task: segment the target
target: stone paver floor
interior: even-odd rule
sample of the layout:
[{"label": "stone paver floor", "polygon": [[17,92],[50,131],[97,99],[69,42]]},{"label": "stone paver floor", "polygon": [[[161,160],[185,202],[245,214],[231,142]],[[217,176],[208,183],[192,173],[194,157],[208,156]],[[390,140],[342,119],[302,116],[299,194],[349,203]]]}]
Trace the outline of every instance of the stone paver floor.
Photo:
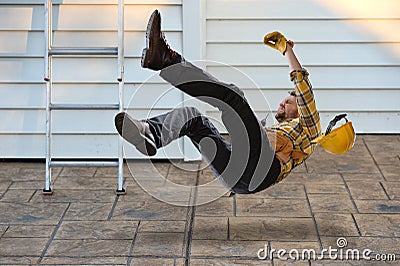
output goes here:
[{"label": "stone paver floor", "polygon": [[[344,156],[332,156],[318,148],[309,160],[282,182],[258,194],[229,197],[225,195],[212,202],[196,206],[176,206],[156,199],[140,188],[126,167],[125,176],[126,195],[117,197],[114,193],[117,183],[116,168],[63,168],[53,169],[54,195],[46,196],[41,193],[44,183],[44,163],[12,162],[0,163],[0,264],[89,265],[285,265],[381,265],[385,262],[332,260],[324,249],[339,249],[332,256],[356,249],[362,253],[366,249],[371,249],[370,257],[375,258],[375,254],[395,254],[400,261],[400,135],[360,135],[354,149]],[[201,163],[179,163],[155,162],[156,171],[172,182],[184,185],[204,184],[213,180],[212,172]],[[195,203],[207,198],[207,194],[194,190],[189,194],[173,189],[163,191],[160,182],[142,161],[134,161],[134,175],[149,181],[156,193],[165,193],[177,200],[177,204]],[[257,254],[263,257],[265,248],[272,250],[284,249],[293,256],[307,249],[316,251],[317,260],[282,261],[275,251],[273,259],[260,260]],[[344,241],[346,246],[338,248]],[[290,258],[287,252],[283,257]]]}]

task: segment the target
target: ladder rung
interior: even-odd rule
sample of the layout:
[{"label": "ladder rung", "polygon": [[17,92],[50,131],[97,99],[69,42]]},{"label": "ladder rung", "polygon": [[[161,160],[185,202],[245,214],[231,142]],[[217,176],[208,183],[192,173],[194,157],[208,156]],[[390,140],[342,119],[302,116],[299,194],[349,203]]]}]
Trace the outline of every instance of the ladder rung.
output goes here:
[{"label": "ladder rung", "polygon": [[82,167],[86,166],[91,167],[115,167],[119,166],[119,162],[117,161],[54,161],[50,162],[50,167]]},{"label": "ladder rung", "polygon": [[50,107],[51,110],[118,110],[119,108],[119,104],[105,104],[101,105],[83,104],[51,104]]},{"label": "ladder rung", "polygon": [[53,48],[49,51],[49,55],[118,55],[118,48],[114,47],[110,47],[112,48]]}]

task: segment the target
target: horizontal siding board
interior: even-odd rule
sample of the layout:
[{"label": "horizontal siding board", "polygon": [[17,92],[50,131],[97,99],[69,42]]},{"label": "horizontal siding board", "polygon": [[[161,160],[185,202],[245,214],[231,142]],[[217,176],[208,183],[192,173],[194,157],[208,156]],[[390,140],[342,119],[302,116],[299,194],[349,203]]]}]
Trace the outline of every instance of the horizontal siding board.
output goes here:
[{"label": "horizontal siding board", "polygon": [[0,30],[42,30],[44,26],[44,5],[2,5],[0,8]]},{"label": "horizontal siding board", "polygon": [[[400,90],[392,90],[375,89],[367,90],[341,89],[328,89],[322,90],[315,87],[314,90],[319,110],[326,111],[367,111],[371,110],[376,111],[400,111]],[[167,84],[133,84],[126,87],[125,94],[125,108],[134,109],[163,109],[167,110],[182,105],[183,97],[179,90],[171,87]],[[117,85],[93,84],[64,84],[55,86],[53,94],[53,103],[99,104],[117,103]],[[41,109],[45,109],[45,89],[43,85],[36,85],[32,86],[25,84],[17,88],[10,85],[4,85],[0,86],[0,109],[4,110],[11,109],[15,111],[16,108]],[[245,89],[243,90],[253,109],[258,110],[265,110],[269,104],[274,111],[282,99],[287,96],[287,91],[293,88],[289,88],[279,90],[257,89]],[[9,129],[10,125],[5,122],[4,127]],[[192,105],[190,101],[184,104]],[[13,123],[13,118],[9,123]]]},{"label": "horizontal siding board", "polygon": [[[84,5],[91,4],[118,4],[118,0],[53,0],[53,4],[86,4]],[[43,4],[43,1],[47,1],[45,0],[1,0],[0,5],[3,4]],[[151,1],[150,4],[154,5],[155,4],[181,4],[183,0],[158,0],[156,1]],[[144,0],[124,0],[125,5],[132,4],[148,4],[150,3],[148,1]]]},{"label": "horizontal siding board", "polygon": [[[318,110],[325,112],[329,111],[340,112],[347,111],[356,112],[354,111],[366,112],[373,110],[377,112],[400,112],[400,90],[352,90],[348,89],[344,90],[319,90],[315,89],[314,92]],[[287,90],[244,90],[245,95],[252,109],[258,111],[268,111],[270,107],[274,112],[278,107],[279,103],[286,97],[288,96]]]},{"label": "horizontal siding board", "polygon": [[116,81],[117,75],[117,59],[108,57],[104,58],[95,57],[91,58],[84,58],[78,57],[74,58],[60,57],[53,57],[53,82],[63,82],[68,81],[81,82],[95,81],[100,82],[109,82]]},{"label": "horizontal siding board", "polygon": [[[113,30],[117,29],[118,16],[118,9],[116,5],[108,6],[110,5],[60,5],[58,6],[54,6],[54,12],[53,29],[56,30],[109,30]],[[163,29],[168,30],[182,30],[182,24],[181,13],[182,11],[181,6],[170,6],[166,5],[162,6],[152,5],[127,5],[125,8],[125,30],[142,30],[146,28],[147,24],[147,20],[151,13],[156,9],[165,14],[170,14],[167,18],[163,20]],[[87,16],[92,13],[96,16]]]},{"label": "horizontal siding board", "polygon": [[54,32],[53,39],[53,47],[86,47],[90,48],[95,47],[117,47],[117,41],[118,43],[117,34],[117,30],[109,31],[64,31],[58,30]]},{"label": "horizontal siding board", "polygon": [[44,43],[44,32],[16,31],[0,31],[0,38],[2,42],[0,46],[0,56],[7,56],[11,55],[24,56],[43,56],[45,44]]},{"label": "horizontal siding board", "polygon": [[131,86],[127,86],[125,97],[125,104],[126,108],[133,109],[161,109],[170,109],[181,106],[183,100],[183,96],[182,92],[168,84],[156,84],[158,85],[150,84],[139,84]]},{"label": "horizontal siding board", "polygon": [[[118,104],[118,84],[101,84],[97,83],[87,84],[81,84],[77,83],[69,84],[62,84],[56,83],[53,85],[52,98],[52,102],[56,104]],[[43,106],[45,108],[45,102]]]},{"label": "horizontal siding board", "polygon": [[0,71],[0,82],[16,82],[20,81],[29,82],[39,82],[43,81],[44,60],[40,58],[10,58],[0,57],[0,69],[3,71]]},{"label": "horizontal siding board", "polygon": [[[53,62],[53,78],[54,82],[91,82],[95,81],[100,83],[105,82],[115,82],[118,76],[117,63],[117,59],[110,57],[75,57],[71,58],[61,57],[54,57]],[[125,58],[125,80],[127,83],[144,82],[146,81],[151,82],[162,82],[162,79],[158,76],[158,72],[153,71],[141,68],[140,58]]]},{"label": "horizontal siding board", "polygon": [[96,30],[100,29],[107,30],[112,30],[117,28],[118,18],[118,7],[115,5],[110,6],[106,5],[94,5],[96,6],[88,5],[55,5],[53,8],[53,30],[68,30],[79,29]]},{"label": "horizontal siding board", "polygon": [[[118,155],[118,135],[53,135],[53,141],[52,158],[79,159],[94,158],[92,159],[109,158],[116,158]],[[0,158],[44,158],[45,154],[45,135],[32,134],[30,135],[0,135]],[[164,148],[158,150],[156,155],[151,159],[161,159],[165,158],[176,159],[182,158],[182,139],[173,142]],[[124,142],[124,158],[148,158],[141,154],[130,144]]]},{"label": "horizontal siding board", "polygon": [[[55,4],[118,4],[118,0],[53,0],[54,5]],[[178,5],[182,3],[182,0],[155,0],[151,1],[141,0],[124,0],[124,4],[126,5],[139,4],[137,5],[150,4],[152,5],[157,4],[163,5],[166,4],[173,4]]]},{"label": "horizontal siding board", "polygon": [[[52,111],[52,132],[55,133],[100,133],[115,133],[113,122],[113,119],[116,112],[111,110],[105,111],[100,110],[92,111],[74,111],[71,110],[67,111]],[[45,126],[46,116],[44,110],[2,110],[2,112],[6,118],[4,123],[0,126],[0,133],[22,133],[26,132],[33,133],[45,133]]]},{"label": "horizontal siding board", "polygon": [[[183,97],[181,92],[167,84],[125,84],[124,92],[124,108],[136,109],[157,108],[172,108],[180,104]],[[74,103],[79,104],[103,104],[118,103],[118,86],[114,84],[56,84],[53,93],[53,103],[65,103],[70,104]]]},{"label": "horizontal siding board", "polygon": [[[117,31],[95,31],[97,32],[90,31],[86,32],[76,31],[55,31],[54,46],[67,47],[117,47]],[[145,39],[145,28],[141,31],[129,31],[125,32],[124,52],[126,57],[141,57],[142,49],[146,46]],[[168,38],[169,45],[178,51],[182,50],[182,32],[178,31],[174,31],[165,33]]]},{"label": "horizontal siding board", "polygon": [[265,34],[271,31],[277,30],[283,33],[289,38],[298,42],[367,42],[400,42],[400,31],[386,30],[400,28],[400,19],[366,20],[298,20],[294,21],[281,19],[282,20],[270,20],[266,19],[252,20],[213,20],[209,19],[206,24],[207,29],[206,36],[207,41],[230,42],[254,42],[261,43]]},{"label": "horizontal siding board", "polygon": [[[137,109],[156,108],[169,109],[182,104],[183,95],[180,91],[172,87],[168,84],[126,84],[124,91],[125,104],[124,108]],[[118,84],[81,84],[75,83],[73,84],[54,84],[52,98],[52,102],[56,104],[118,104]],[[46,91],[44,84],[0,84],[0,109],[44,109],[46,102]]]},{"label": "horizontal siding board", "polygon": [[[143,48],[146,47],[145,31],[141,31],[143,32],[126,32],[125,35],[125,56],[130,57],[134,56],[137,57],[141,57]],[[175,50],[178,51],[182,51],[182,32],[180,31],[167,32],[169,31],[165,32],[164,32],[168,41],[169,45]]]},{"label": "horizontal siding board", "polygon": [[0,133],[45,133],[45,122],[46,121],[45,112],[41,110],[1,110],[2,115],[3,119],[2,123],[0,125]]},{"label": "horizontal siding board", "polygon": [[178,5],[128,5],[125,9],[125,30],[141,30],[146,29],[149,17],[154,10],[157,9],[159,10],[162,16],[162,26],[163,30],[168,31],[177,31],[183,29],[182,12],[182,6]]},{"label": "horizontal siding board", "polygon": [[[73,136],[67,135],[55,135],[53,139],[53,147],[52,152],[53,158],[108,158],[117,157],[118,136],[100,135]],[[7,135],[0,138],[0,153],[3,158],[43,158],[45,154],[45,135]]]},{"label": "horizontal siding board", "polygon": [[[65,57],[54,57],[53,62],[53,78],[54,82],[91,82],[95,81],[100,83],[105,82],[115,82],[118,76],[117,63],[117,59],[110,57],[73,57],[69,58]],[[16,57],[12,58],[0,57],[0,78],[1,82],[43,82],[44,62],[43,58],[20,58]],[[157,72],[142,68],[140,62],[141,58],[125,58],[125,78],[126,82],[162,82],[164,81],[159,77]]]},{"label": "horizontal siding board", "polygon": [[44,84],[15,84],[12,83],[8,84],[0,84],[0,108],[40,108],[45,106],[45,88]]},{"label": "horizontal siding board", "polygon": [[230,0],[229,2],[225,0],[207,0],[207,17],[216,18],[281,18],[340,18],[344,17],[365,18],[397,17],[400,5],[397,0],[385,0],[375,1],[355,0],[337,0],[333,1],[319,0],[304,0],[300,1],[296,0],[249,0],[245,1],[241,0]]},{"label": "horizontal siding board", "polygon": [[[118,111],[110,110],[56,110],[52,112],[52,132],[58,134],[72,134],[76,135],[93,134],[115,134],[117,133],[114,126],[114,117]],[[44,109],[29,109],[25,110],[1,110],[2,115],[4,118],[0,126],[0,134],[45,134],[45,128],[46,114]],[[137,119],[146,119],[169,111],[173,108],[165,107],[158,107],[156,108],[130,108],[126,110],[131,116]],[[178,108],[183,105],[177,105]]]},{"label": "horizontal siding board", "polygon": [[[352,122],[355,129],[356,133],[396,133],[400,132],[400,112],[389,113],[383,112],[347,112],[349,118]],[[206,115],[212,120],[217,129],[224,133],[228,133],[221,122],[214,122],[217,121],[221,121],[220,117],[220,113],[217,111],[207,111]],[[336,112],[320,112],[322,130],[325,131],[328,125],[330,120],[334,118],[338,113]],[[256,112],[257,117],[260,119],[264,118],[266,112]],[[272,122],[277,123],[273,119],[269,119],[270,124],[267,125],[272,125]]]},{"label": "horizontal siding board", "polygon": [[[86,133],[116,133],[114,126],[114,117],[117,111],[109,110],[103,110],[87,111],[73,110],[63,111],[52,111],[52,133],[75,133],[79,134]],[[45,128],[42,129],[45,131]],[[45,116],[44,119],[45,122]]]},{"label": "horizontal siding board", "polygon": [[[92,31],[103,30],[116,30],[118,22],[118,5],[53,5],[53,30],[88,30]],[[147,19],[154,9],[159,9],[162,14],[168,14],[162,22],[164,30],[182,30],[182,15],[181,17],[182,7],[179,5],[125,5],[125,30],[141,30],[146,29],[147,23]],[[44,5],[2,5],[0,9],[0,30],[44,30]]]},{"label": "horizontal siding board", "polygon": [[141,83],[145,82],[152,83],[157,82],[155,83],[166,82],[160,78],[162,77],[159,77],[159,73],[151,70],[142,68],[140,63],[141,59],[139,58],[130,59],[125,59],[125,81],[129,83]]},{"label": "horizontal siding board", "polygon": [[[302,63],[306,65],[363,65],[398,65],[400,71],[400,43],[385,43],[349,44],[314,44],[310,43],[304,44],[300,43],[295,46],[296,53],[300,55]],[[287,65],[287,60],[283,57],[277,56],[277,52],[261,43],[255,44],[231,44],[222,43],[218,44],[207,44],[207,60],[222,62],[228,64],[239,65]]]},{"label": "horizontal siding board", "polygon": [[[359,89],[377,88],[382,89],[399,89],[399,84],[398,80],[399,72],[399,67],[382,67],[378,66],[358,67],[331,67],[327,66],[313,67],[306,67],[310,74],[310,79],[315,88],[333,88],[340,89],[344,88]],[[253,67],[247,66],[234,68],[230,67],[210,66],[207,69],[218,78],[229,83],[233,83],[242,88],[252,88],[256,87],[277,89],[278,88],[287,88],[292,86],[289,79],[289,70],[287,66],[283,67],[276,66],[268,67]]]},{"label": "horizontal siding board", "polygon": [[[5,40],[0,46],[0,56],[5,57],[43,57],[45,52],[44,35],[43,31],[0,31],[0,39]],[[55,31],[53,39],[53,47],[85,47],[89,48],[98,47],[117,47],[117,31]],[[141,57],[142,51],[146,44],[145,41],[145,28],[141,31],[127,31],[125,34],[125,42],[124,44],[126,57]],[[169,44],[178,51],[182,51],[182,32],[176,31],[171,32],[166,32]]]},{"label": "horizontal siding board", "polygon": [[45,136],[31,135],[18,135],[15,134],[11,135],[0,135],[0,158],[44,158],[45,154]]},{"label": "horizontal siding board", "polygon": [[315,94],[317,98],[317,104],[322,111],[331,111],[340,112],[344,111],[357,112],[357,111],[364,112],[386,112],[395,114],[400,112],[400,90],[328,90],[324,91],[316,91]]}]

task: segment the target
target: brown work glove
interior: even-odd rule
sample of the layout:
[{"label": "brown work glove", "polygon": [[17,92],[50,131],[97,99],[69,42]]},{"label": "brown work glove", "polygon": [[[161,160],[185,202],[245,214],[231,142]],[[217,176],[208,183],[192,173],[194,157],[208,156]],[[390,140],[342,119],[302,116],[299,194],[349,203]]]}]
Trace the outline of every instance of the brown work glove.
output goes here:
[{"label": "brown work glove", "polygon": [[289,40],[289,41],[279,32],[275,31],[267,34],[264,36],[264,44],[265,44],[279,51],[284,55],[286,51],[287,47],[287,43],[288,44],[293,48],[294,44],[294,42]]}]

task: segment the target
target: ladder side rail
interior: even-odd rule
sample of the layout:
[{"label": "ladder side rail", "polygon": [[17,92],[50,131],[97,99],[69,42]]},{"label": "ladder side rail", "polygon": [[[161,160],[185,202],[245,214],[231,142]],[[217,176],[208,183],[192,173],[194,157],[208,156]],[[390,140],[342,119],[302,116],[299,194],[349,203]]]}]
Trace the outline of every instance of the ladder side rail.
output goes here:
[{"label": "ladder side rail", "polygon": [[45,8],[44,13],[45,21],[44,33],[45,43],[44,66],[44,80],[46,84],[46,131],[45,135],[46,139],[45,149],[46,171],[46,175],[45,186],[43,190],[43,194],[52,194],[51,179],[51,116],[51,112],[50,108],[51,102],[51,97],[52,83],[51,85],[52,73],[51,69],[52,67],[52,61],[49,52],[51,48],[52,44],[52,0],[45,0]]},{"label": "ladder side rail", "polygon": [[[118,73],[118,90],[119,98],[118,96],[119,102],[119,112],[122,112],[124,108],[124,0],[118,0]],[[123,147],[122,138],[118,136],[118,184],[116,192],[118,194],[125,194],[126,192],[123,186]]]}]

